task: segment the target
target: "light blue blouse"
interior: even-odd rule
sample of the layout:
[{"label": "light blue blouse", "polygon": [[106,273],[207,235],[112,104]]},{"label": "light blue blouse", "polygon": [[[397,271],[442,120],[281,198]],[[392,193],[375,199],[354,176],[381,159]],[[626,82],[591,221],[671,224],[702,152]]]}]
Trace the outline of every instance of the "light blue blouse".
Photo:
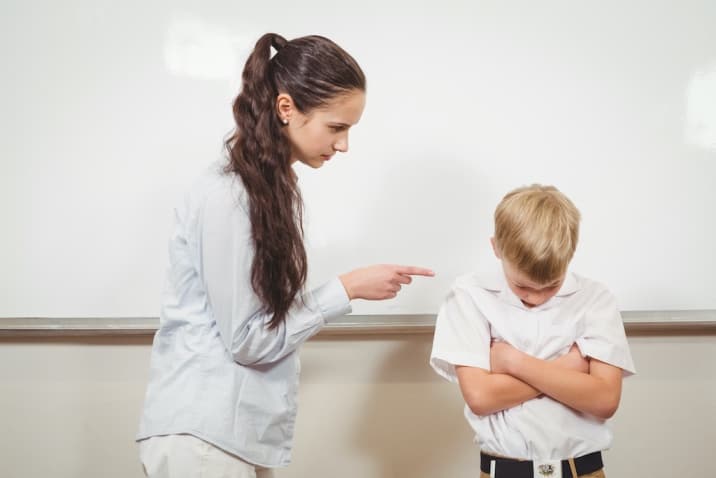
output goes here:
[{"label": "light blue blouse", "polygon": [[296,399],[300,366],[297,352],[300,345],[324,326],[327,320],[351,312],[349,299],[339,279],[335,278],[324,285],[297,298],[284,324],[270,331],[266,326],[271,317],[262,311],[261,305],[251,286],[250,275],[253,251],[246,193],[240,180],[221,171],[222,164],[216,163],[196,182],[175,212],[175,226],[169,242],[170,263],[166,286],[163,294],[159,329],[154,337],[148,386],[137,440],[159,435],[176,434],[191,434],[247,461],[265,467],[286,466],[290,461],[296,410]]}]

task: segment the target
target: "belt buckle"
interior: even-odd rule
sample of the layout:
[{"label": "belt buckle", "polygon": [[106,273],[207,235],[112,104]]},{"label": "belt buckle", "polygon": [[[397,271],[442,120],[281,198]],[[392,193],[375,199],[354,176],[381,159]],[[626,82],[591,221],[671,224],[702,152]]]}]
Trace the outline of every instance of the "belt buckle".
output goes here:
[{"label": "belt buckle", "polygon": [[562,473],[561,460],[533,460],[533,473],[534,478],[562,478]]}]

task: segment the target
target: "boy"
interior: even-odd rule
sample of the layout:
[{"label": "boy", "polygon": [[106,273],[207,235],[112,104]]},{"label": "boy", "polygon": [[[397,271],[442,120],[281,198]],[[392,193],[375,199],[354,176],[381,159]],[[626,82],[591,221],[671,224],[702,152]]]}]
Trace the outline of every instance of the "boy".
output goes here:
[{"label": "boy", "polygon": [[612,444],[612,435],[605,423],[615,412],[620,401],[622,378],[635,372],[615,298],[600,284],[567,271],[577,244],[580,214],[571,201],[554,187],[533,185],[509,192],[497,207],[495,214],[495,236],[490,240],[503,269],[495,274],[470,274],[458,278],[439,312],[430,363],[439,375],[459,384],[466,404],[465,415],[474,431],[481,450],[481,478],[564,477],[604,477],[601,452]]}]

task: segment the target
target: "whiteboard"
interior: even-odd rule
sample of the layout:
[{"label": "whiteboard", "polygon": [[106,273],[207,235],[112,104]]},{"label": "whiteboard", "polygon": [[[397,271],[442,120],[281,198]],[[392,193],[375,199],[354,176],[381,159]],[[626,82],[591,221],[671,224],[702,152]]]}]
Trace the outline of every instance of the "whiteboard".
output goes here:
[{"label": "whiteboard", "polygon": [[571,197],[583,214],[581,239],[572,269],[609,285],[626,311],[716,309],[716,212],[716,3],[708,1],[656,2],[501,1],[383,2],[278,1],[269,3],[220,0],[209,2],[77,0],[64,2],[5,0],[0,7],[0,46],[4,68],[0,80],[0,217],[0,317],[150,317],[158,315],[172,210],[193,178],[222,154],[222,141],[232,128],[231,103],[238,89],[241,68],[257,37],[271,30],[290,38],[315,33],[334,39],[360,62],[368,78],[368,104],[360,124],[351,131],[350,150],[318,171],[298,168],[306,206],[306,229],[312,286],[350,269],[376,262],[404,263],[432,267],[437,277],[417,280],[394,300],[382,302],[355,301],[354,314],[434,314],[456,276],[495,263],[488,245],[494,207],[508,189],[535,182],[554,184]]}]

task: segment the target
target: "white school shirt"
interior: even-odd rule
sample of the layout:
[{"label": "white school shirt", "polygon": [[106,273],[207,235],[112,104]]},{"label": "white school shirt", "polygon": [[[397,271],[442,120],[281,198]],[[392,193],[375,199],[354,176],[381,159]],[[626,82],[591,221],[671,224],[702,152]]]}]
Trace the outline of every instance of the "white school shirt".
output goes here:
[{"label": "white school shirt", "polygon": [[297,299],[283,324],[270,331],[266,326],[271,317],[262,311],[261,303],[252,289],[250,278],[253,250],[246,192],[237,176],[221,173],[222,164],[215,163],[196,183],[176,210],[174,230],[169,242],[170,262],[165,289],[163,293],[159,328],[154,338],[151,356],[150,375],[137,440],[159,435],[190,434],[254,464],[266,467],[286,466],[290,459],[297,406],[296,399],[300,366],[297,351],[302,343],[321,329],[327,320],[350,312],[349,299],[339,279],[335,279]]},{"label": "white school shirt", "polygon": [[[623,369],[625,375],[634,374],[634,366],[615,298],[603,285],[569,272],[558,293],[546,303],[534,308],[527,308],[508,286],[502,273],[496,271],[483,276],[472,274],[458,278],[441,308],[437,319],[430,364],[440,376],[457,383],[455,364],[490,370],[490,343],[493,338],[501,340],[534,357],[549,360],[567,353],[573,343],[577,344],[583,356],[589,356]],[[508,409],[484,416],[475,415],[466,404],[465,415],[476,435],[475,440],[484,452],[522,459],[566,459],[609,448],[612,442],[612,435],[604,420],[578,412],[546,396],[541,396]]]}]

